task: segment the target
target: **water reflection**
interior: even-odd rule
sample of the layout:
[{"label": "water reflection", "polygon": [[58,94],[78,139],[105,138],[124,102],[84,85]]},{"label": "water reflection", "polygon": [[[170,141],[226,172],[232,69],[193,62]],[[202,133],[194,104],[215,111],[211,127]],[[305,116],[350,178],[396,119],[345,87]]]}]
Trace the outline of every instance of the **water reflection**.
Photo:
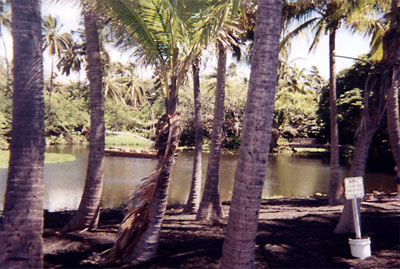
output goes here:
[{"label": "water reflection", "polygon": [[[329,168],[329,162],[320,156],[316,158],[286,155],[270,156],[267,174],[262,194],[263,198],[275,196],[293,197],[313,195],[318,192],[323,193],[328,192]],[[74,209],[78,207],[82,194],[86,172],[88,155],[87,148],[83,146],[75,146],[71,147],[50,147],[46,150],[49,152],[74,154],[78,158],[74,162],[69,162],[45,165],[45,208],[51,211]],[[126,202],[129,196],[134,191],[140,180],[151,173],[155,167],[157,161],[146,159],[141,159],[117,157],[106,157],[105,166],[105,177],[102,203],[102,207],[117,207]],[[193,152],[185,152],[179,154],[173,170],[168,199],[168,204],[184,204],[188,197],[192,175],[193,157]],[[237,155],[222,155],[220,167],[220,195],[223,202],[231,199],[237,159]],[[365,189],[367,193],[376,190],[390,192],[395,190],[394,175],[379,173],[368,173],[365,177]],[[0,169],[0,206],[3,207],[7,169]],[[203,188],[205,179],[208,159],[208,154],[203,154]],[[341,172],[342,177],[346,177],[347,169],[342,167]]]}]

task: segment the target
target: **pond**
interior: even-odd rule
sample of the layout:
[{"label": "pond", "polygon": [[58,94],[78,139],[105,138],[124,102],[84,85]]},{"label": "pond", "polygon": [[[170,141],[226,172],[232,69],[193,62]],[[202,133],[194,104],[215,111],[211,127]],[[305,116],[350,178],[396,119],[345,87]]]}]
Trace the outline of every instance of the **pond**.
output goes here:
[{"label": "pond", "polygon": [[[322,155],[317,156],[304,156],[279,154],[270,156],[267,174],[263,190],[263,198],[279,196],[288,197],[310,196],[319,193],[327,193],[329,176],[329,160]],[[68,153],[76,156],[76,160],[71,162],[45,164],[45,208],[50,211],[72,210],[78,207],[83,190],[88,158],[88,149],[83,146],[69,146],[60,147],[52,146],[47,148],[47,152]],[[105,161],[104,184],[102,206],[106,208],[117,207],[125,203],[130,195],[143,178],[150,174],[155,167],[156,161],[148,159],[117,157],[111,157],[107,156]],[[181,152],[175,162],[169,191],[168,204],[184,204],[188,197],[191,180],[193,161],[193,152]],[[237,159],[237,155],[223,154],[221,158],[220,171],[220,195],[222,201],[229,201],[231,198]],[[365,191],[370,192],[374,191],[395,192],[394,174],[368,173],[365,176]],[[3,207],[5,187],[6,183],[7,169],[0,169],[0,208]],[[203,154],[203,187],[207,168],[208,154]],[[348,171],[348,167],[341,167],[341,173],[344,178]]]}]

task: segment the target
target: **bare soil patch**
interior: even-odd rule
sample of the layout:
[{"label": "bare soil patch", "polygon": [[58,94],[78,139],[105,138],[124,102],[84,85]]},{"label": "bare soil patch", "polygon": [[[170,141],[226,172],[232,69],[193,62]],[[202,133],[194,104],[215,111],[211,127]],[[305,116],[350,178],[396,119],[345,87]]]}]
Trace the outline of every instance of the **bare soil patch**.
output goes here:
[{"label": "bare soil patch", "polygon": [[[268,199],[262,201],[256,245],[256,268],[400,268],[400,200],[393,194],[368,194],[362,204],[362,234],[371,238],[372,257],[362,260],[351,257],[348,239],[351,235],[337,235],[332,232],[340,217],[342,206],[329,206],[326,197]],[[130,268],[217,268],[220,260],[227,219],[223,219],[218,222],[208,223],[195,221],[195,214],[181,214],[182,206],[168,207],[163,226],[157,256],[149,262]],[[57,212],[45,214],[44,248],[45,252],[45,268],[104,268],[94,261],[98,254],[111,247],[123,217],[121,209],[104,209],[101,213],[100,224],[97,230],[62,234],[58,232],[74,212]],[[113,264],[108,267],[120,267],[128,265]],[[230,206],[225,203],[224,209],[227,214]]]}]

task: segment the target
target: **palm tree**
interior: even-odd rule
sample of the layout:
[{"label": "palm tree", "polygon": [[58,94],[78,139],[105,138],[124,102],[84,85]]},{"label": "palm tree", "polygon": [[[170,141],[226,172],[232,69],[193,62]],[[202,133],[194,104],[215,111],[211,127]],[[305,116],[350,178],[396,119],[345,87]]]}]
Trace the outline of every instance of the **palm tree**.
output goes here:
[{"label": "palm tree", "polygon": [[221,150],[222,136],[222,132],[224,113],[225,87],[226,74],[227,56],[227,49],[221,41],[217,41],[218,51],[218,60],[217,83],[215,95],[214,113],[211,137],[211,144],[210,153],[207,170],[206,181],[203,194],[198,211],[196,216],[196,220],[206,220],[223,218],[224,214],[220,200],[218,187],[219,179],[219,162]]},{"label": "palm tree", "polygon": [[71,71],[76,72],[78,75],[78,88],[80,88],[80,72],[84,63],[84,57],[86,53],[86,44],[82,43],[83,44],[80,44],[73,41],[69,44],[71,45],[61,51],[60,59],[57,63],[57,67],[61,72],[61,73],[67,75],[65,76],[70,76]]},{"label": "palm tree", "polygon": [[48,87],[49,97],[49,102],[48,115],[50,111],[51,97],[51,92],[53,87],[54,71],[54,60],[55,62],[54,56],[61,57],[62,50],[66,50],[72,43],[72,37],[69,33],[65,33],[59,34],[60,28],[61,27],[58,23],[58,20],[50,15],[43,18],[43,50],[48,50],[48,52],[51,57],[51,64],[50,79]]},{"label": "palm tree", "polygon": [[[222,25],[218,34],[216,43],[217,43],[218,58],[217,69],[217,82],[216,87],[212,130],[211,137],[211,144],[207,170],[206,180],[202,199],[196,217],[197,220],[206,220],[223,218],[224,214],[221,203],[219,193],[219,165],[222,143],[222,133],[224,117],[225,88],[226,84],[227,52],[228,48],[240,51],[237,41],[239,38],[236,33],[242,32],[237,26],[242,18],[237,18],[234,11],[237,4],[234,0],[219,4],[223,7],[223,12],[219,14],[218,23]],[[230,10],[234,16],[228,17]]]},{"label": "palm tree", "polygon": [[6,11],[7,9],[7,3],[2,0],[0,3],[0,37],[2,40],[4,50],[4,54],[6,69],[6,75],[7,79],[6,86],[6,93],[8,94],[10,91],[10,82],[11,84],[10,75],[10,69],[9,62],[7,56],[7,48],[3,34],[4,34],[4,29],[10,30],[11,26],[11,13]]},{"label": "palm tree", "polygon": [[[160,119],[155,147],[158,151],[159,160],[156,171],[146,179],[141,187],[131,198],[126,215],[119,232],[116,243],[109,253],[108,259],[129,263],[143,262],[152,258],[156,252],[160,230],[166,206],[168,188],[172,166],[180,132],[177,111],[178,92],[185,76],[186,71],[192,57],[199,48],[208,41],[210,29],[214,29],[216,25],[208,23],[214,19],[208,16],[209,1],[178,1],[156,0],[151,2],[143,0],[115,0],[110,2],[112,8],[113,28],[112,34],[119,45],[135,50],[134,54],[144,63],[153,65],[157,73],[160,88],[165,100],[166,114]],[[209,24],[203,24],[204,20]]]},{"label": "palm tree", "polygon": [[267,168],[269,145],[273,116],[276,84],[278,61],[279,40],[281,30],[280,23],[275,23],[281,21],[281,0],[260,0],[258,8],[254,44],[248,95],[245,111],[244,126],[238,162],[236,170],[232,200],[229,215],[228,225],[223,247],[223,252],[221,264],[221,268],[254,268],[254,254],[256,234],[262,189]]},{"label": "palm tree", "polygon": [[351,26],[352,21],[349,21],[358,5],[353,1],[343,0],[330,0],[314,1],[303,0],[295,2],[289,2],[284,5],[284,17],[288,24],[294,21],[302,20],[303,22],[285,37],[282,43],[283,44],[307,28],[311,28],[315,34],[314,39],[311,45],[310,50],[315,48],[322,34],[328,33],[329,41],[329,67],[330,71],[329,86],[330,118],[330,176],[328,196],[330,205],[338,204],[341,202],[343,194],[343,185],[339,171],[339,152],[338,129],[337,116],[336,93],[335,45],[336,37],[336,32],[342,24],[346,23]]},{"label": "palm tree", "polygon": [[73,230],[92,229],[96,228],[98,223],[99,214],[103,183],[105,136],[104,113],[104,101],[102,87],[102,65],[100,59],[100,49],[97,22],[98,23],[97,15],[95,7],[90,0],[82,0],[81,2],[84,19],[86,37],[87,51],[87,72],[90,85],[90,132],[89,145],[90,143],[88,165],[84,189],[81,201],[78,210],[74,216],[63,229],[64,232]]},{"label": "palm tree", "polygon": [[43,255],[42,246],[44,183],[43,179],[44,169],[44,152],[45,148],[44,129],[43,71],[41,37],[41,24],[40,1],[36,0],[26,0],[24,1],[12,1],[11,5],[12,11],[12,20],[13,52],[14,66],[13,70],[14,80],[12,136],[10,148],[10,157],[3,215],[1,226],[0,268],[43,268]]},{"label": "palm tree", "polygon": [[191,186],[189,196],[184,209],[183,212],[188,213],[197,213],[199,207],[200,201],[201,191],[202,169],[202,158],[203,136],[204,129],[203,126],[201,98],[200,85],[200,80],[199,57],[195,57],[192,64],[193,83],[195,116],[195,148],[193,160],[193,168]]},{"label": "palm tree", "polygon": [[[400,28],[397,23],[400,17],[400,0],[392,0],[390,12],[384,17],[389,18],[389,26],[382,39],[373,35],[373,40],[379,39],[382,43],[376,45],[382,47],[383,54],[382,59],[379,63],[375,64],[373,71],[369,76],[366,83],[366,87],[364,95],[364,107],[362,119],[360,124],[356,146],[350,171],[350,176],[364,176],[368,151],[373,136],[375,132],[380,125],[385,109],[387,110],[388,129],[393,156],[397,164],[400,162],[400,147],[399,149],[400,133],[398,119],[398,99],[397,95],[398,79],[398,61],[400,57],[400,49],[399,36],[395,34]],[[338,224],[335,229],[335,233],[354,233],[353,211],[351,201],[346,201]],[[378,29],[369,32],[379,33]],[[372,2],[371,6],[373,7],[377,4]],[[381,29],[386,29],[384,25]],[[360,206],[360,200],[357,205]]]}]

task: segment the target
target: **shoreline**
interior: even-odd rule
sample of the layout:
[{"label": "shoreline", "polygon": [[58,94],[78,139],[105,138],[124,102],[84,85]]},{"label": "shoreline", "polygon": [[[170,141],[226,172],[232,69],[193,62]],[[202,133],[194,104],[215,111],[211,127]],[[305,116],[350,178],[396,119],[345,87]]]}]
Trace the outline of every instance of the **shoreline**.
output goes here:
[{"label": "shoreline", "polygon": [[[256,258],[256,268],[285,268],[290,267],[313,268],[317,267],[332,268],[367,267],[371,268],[400,267],[400,200],[392,194],[372,193],[365,196],[361,209],[363,235],[371,237],[372,256],[364,260],[351,257],[348,241],[349,235],[335,235],[333,230],[340,216],[342,206],[329,206],[326,197],[272,198],[262,200],[261,205],[255,252]],[[182,206],[168,206],[161,232],[159,247],[156,257],[150,261],[133,268],[218,268],[227,221],[227,217],[212,223],[195,221],[195,214],[181,214]],[[58,232],[75,211],[45,213],[44,245],[45,253],[45,267],[103,268],[96,261],[97,255],[112,246],[122,218],[122,209],[102,209],[99,226],[96,230],[62,234]],[[229,204],[223,203],[224,212],[228,213]],[[111,264],[110,267],[121,267],[123,264]]]}]

